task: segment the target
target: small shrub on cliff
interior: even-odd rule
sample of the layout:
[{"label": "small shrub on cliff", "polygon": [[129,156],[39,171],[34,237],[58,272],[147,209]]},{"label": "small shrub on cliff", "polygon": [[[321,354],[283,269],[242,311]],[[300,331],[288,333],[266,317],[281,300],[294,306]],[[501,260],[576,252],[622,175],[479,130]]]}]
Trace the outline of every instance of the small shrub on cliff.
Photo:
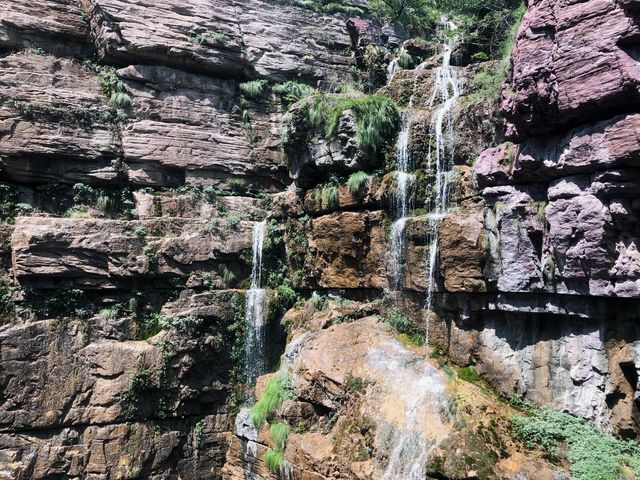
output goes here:
[{"label": "small shrub on cliff", "polygon": [[567,447],[566,456],[571,465],[572,478],[576,480],[616,480],[626,472],[640,478],[640,443],[631,440],[625,441],[603,433],[583,420],[568,414],[546,409],[529,409],[529,416],[516,416],[513,420],[515,436],[521,440],[530,448],[539,447],[548,455],[554,457],[560,453],[558,446],[559,442],[564,442]]},{"label": "small shrub on cliff", "polygon": [[364,172],[353,172],[350,176],[347,182],[347,187],[349,191],[352,195],[356,197],[360,197],[364,194],[365,190],[369,182],[369,175]]},{"label": "small shrub on cliff", "polygon": [[282,404],[290,395],[289,378],[284,374],[278,374],[268,382],[263,394],[257,402],[251,409],[251,416],[252,422],[256,428],[259,428]]},{"label": "small shrub on cliff", "polygon": [[279,316],[283,314],[296,303],[298,297],[295,291],[291,287],[290,285],[285,283],[275,288],[275,296],[270,303],[270,308],[274,313],[274,314]]},{"label": "small shrub on cliff", "polygon": [[14,313],[15,307],[15,303],[13,299],[15,288],[9,285],[4,284],[0,284],[0,319],[8,319],[12,318]]},{"label": "small shrub on cliff", "polygon": [[7,223],[13,223],[16,213],[16,205],[18,201],[18,190],[12,185],[5,183],[0,183],[0,221]]},{"label": "small shrub on cliff", "polygon": [[151,272],[156,272],[158,265],[158,259],[156,249],[151,245],[146,244],[143,248],[143,252],[142,252],[145,257],[147,261],[148,271]]},{"label": "small shrub on cliff", "polygon": [[119,402],[123,413],[125,417],[129,418],[139,413],[140,408],[141,398],[144,393],[152,388],[153,384],[151,370],[144,368],[133,375],[129,381],[126,389],[120,395]]},{"label": "small shrub on cliff", "polygon": [[85,65],[97,72],[103,94],[113,106],[120,108],[129,108],[132,104],[132,99],[125,91],[124,85],[118,76],[116,68],[111,66],[105,66],[90,62],[85,62]]}]

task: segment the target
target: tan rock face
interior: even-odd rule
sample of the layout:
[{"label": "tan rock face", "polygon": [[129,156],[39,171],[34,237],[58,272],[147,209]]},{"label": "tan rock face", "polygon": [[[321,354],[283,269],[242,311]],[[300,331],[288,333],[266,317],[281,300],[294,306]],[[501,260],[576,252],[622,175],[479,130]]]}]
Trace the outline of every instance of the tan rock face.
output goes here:
[{"label": "tan rock face", "polygon": [[63,0],[40,1],[25,3],[19,0],[7,0],[0,11],[0,46],[12,49],[17,48],[44,47],[55,50],[61,55],[88,54],[89,50],[85,43],[88,39],[88,25],[83,15],[83,11],[75,0],[71,1]]},{"label": "tan rock face", "polygon": [[308,283],[317,285],[322,288],[384,288],[387,283],[384,266],[385,262],[383,218],[381,212],[344,212],[319,217],[308,223],[308,248],[305,264],[305,272],[314,272],[305,279]]},{"label": "tan rock face", "polygon": [[[282,372],[290,378],[293,398],[284,403],[272,421],[286,421],[297,429],[289,435],[284,455],[295,478],[313,479],[328,478],[377,479],[389,475],[393,478],[405,478],[408,466],[419,468],[419,464],[433,475],[444,475],[450,478],[462,478],[477,470],[484,476],[503,475],[507,478],[537,478],[537,473],[553,471],[546,462],[522,452],[508,440],[510,425],[507,419],[512,413],[509,408],[473,385],[458,381],[449,381],[423,357],[423,350],[406,347],[393,338],[393,331],[374,317],[366,317],[366,305],[353,302],[349,307],[336,301],[319,311],[309,304],[290,311],[286,316],[296,325]],[[266,427],[254,433],[241,421],[237,426],[237,436],[228,452],[223,479],[242,479],[243,468],[263,478],[268,478],[264,460],[267,446],[274,446]],[[325,319],[343,314],[343,308],[351,308],[353,317],[347,322],[335,324],[326,323]],[[445,414],[448,395],[455,397],[458,407],[452,417]],[[493,441],[479,440],[486,429],[492,429]],[[430,449],[432,461],[428,461],[423,449]],[[467,452],[464,460],[454,453]],[[334,424],[327,418],[337,418]],[[473,448],[474,442],[482,446]]]},{"label": "tan rock face", "polygon": [[351,63],[350,54],[341,53],[351,45],[343,24],[334,18],[315,14],[307,10],[266,1],[247,2],[203,0],[179,8],[174,0],[133,4],[118,0],[83,0],[84,7],[90,12],[92,32],[97,48],[103,57],[113,60],[148,63],[160,57],[167,58],[170,65],[187,70],[193,70],[224,77],[243,75],[262,75],[279,81],[293,78],[318,79],[332,76],[345,77]]},{"label": "tan rock face", "polygon": [[[475,291],[479,292],[486,291],[486,287],[482,269],[485,253],[482,217],[481,205],[464,207],[465,213],[457,215],[450,215],[441,222],[439,226],[440,272],[444,280],[445,291],[452,292],[460,291],[465,292]],[[476,210],[476,215],[471,214],[472,210]]]}]

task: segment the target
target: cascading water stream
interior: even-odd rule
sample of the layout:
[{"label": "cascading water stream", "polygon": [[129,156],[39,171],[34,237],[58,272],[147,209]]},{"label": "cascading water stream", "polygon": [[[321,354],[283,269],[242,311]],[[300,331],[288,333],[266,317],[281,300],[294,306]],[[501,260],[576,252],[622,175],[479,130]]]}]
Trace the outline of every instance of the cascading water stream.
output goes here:
[{"label": "cascading water stream", "polygon": [[417,82],[427,63],[422,63],[414,70],[414,76],[412,94],[409,100],[408,109],[402,116],[401,127],[396,144],[396,154],[397,164],[395,174],[396,189],[394,195],[393,216],[394,220],[390,230],[390,249],[392,280],[394,288],[399,289],[402,284],[402,266],[404,262],[405,230],[406,222],[410,209],[410,188],[415,176],[409,173],[410,166],[410,157],[409,146],[411,127],[411,110],[413,106]]},{"label": "cascading water stream", "polygon": [[261,288],[262,254],[266,225],[266,221],[254,223],[252,243],[252,268],[250,289],[246,292],[245,315],[246,341],[245,346],[245,369],[247,381],[250,385],[265,371],[266,363],[265,318],[266,290]]},{"label": "cascading water stream", "polygon": [[409,189],[413,176],[408,173],[410,159],[409,151],[410,125],[408,116],[405,112],[402,119],[402,126],[398,136],[396,147],[397,166],[395,173],[396,188],[393,198],[394,202],[393,209],[393,215],[395,219],[391,225],[390,234],[390,248],[392,279],[395,288],[399,289],[402,283],[402,267],[404,260],[404,235],[407,216],[409,212]]},{"label": "cascading water stream", "polygon": [[428,330],[429,318],[433,308],[433,293],[435,289],[435,274],[437,259],[438,225],[447,212],[452,160],[453,156],[453,139],[454,131],[452,119],[453,112],[462,93],[463,81],[457,68],[451,65],[451,56],[458,38],[455,32],[457,28],[454,23],[446,19],[442,19],[441,24],[444,30],[445,41],[443,43],[442,65],[436,69],[434,89],[429,104],[430,109],[435,106],[437,101],[440,102],[433,114],[430,127],[430,134],[435,143],[435,147],[430,149],[428,159],[428,170],[434,169],[435,183],[428,207],[429,234],[428,243],[428,289],[426,305],[427,315],[426,339],[428,344],[429,334]]}]

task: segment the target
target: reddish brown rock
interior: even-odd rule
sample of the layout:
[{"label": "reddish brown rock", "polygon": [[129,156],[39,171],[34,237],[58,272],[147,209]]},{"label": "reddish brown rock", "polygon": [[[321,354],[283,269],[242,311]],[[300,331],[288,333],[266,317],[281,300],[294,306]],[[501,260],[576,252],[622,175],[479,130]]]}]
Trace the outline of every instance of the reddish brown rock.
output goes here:
[{"label": "reddish brown rock", "polygon": [[636,38],[640,31],[635,22],[635,13],[613,0],[591,0],[584,2],[537,0],[530,4],[519,31],[512,57],[513,69],[511,88],[504,91],[502,111],[509,121],[508,136],[518,138],[546,133],[560,126],[574,125],[603,119],[638,106],[640,99],[637,93],[640,80],[640,70],[634,53]]}]

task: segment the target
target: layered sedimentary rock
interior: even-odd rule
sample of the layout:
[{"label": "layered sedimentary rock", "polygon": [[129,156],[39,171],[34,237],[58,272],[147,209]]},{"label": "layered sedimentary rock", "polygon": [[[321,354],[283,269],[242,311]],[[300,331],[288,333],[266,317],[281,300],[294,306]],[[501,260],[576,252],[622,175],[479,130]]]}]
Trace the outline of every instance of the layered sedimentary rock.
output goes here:
[{"label": "layered sedimentary rock", "polygon": [[[294,395],[276,414],[295,428],[284,453],[299,478],[379,478],[392,459],[396,433],[409,430],[402,420],[408,392],[446,385],[460,395],[462,430],[441,411],[448,403],[429,404],[428,416],[438,428],[427,438],[437,443],[428,472],[437,478],[553,478],[552,466],[508,440],[510,409],[469,384],[451,384],[425,359],[425,349],[403,346],[383,319],[398,305],[411,319],[401,341],[429,326],[429,343],[460,365],[471,365],[504,396],[516,395],[589,419],[610,430],[631,437],[639,431],[640,328],[637,319],[640,273],[638,205],[637,9],[633,1],[531,1],[516,41],[511,77],[500,105],[510,143],[491,147],[492,102],[475,98],[471,90],[479,65],[458,68],[467,89],[455,110],[449,211],[439,223],[437,245],[430,245],[432,219],[422,207],[433,197],[433,95],[443,54],[436,44],[414,40],[404,44],[420,68],[400,69],[380,91],[399,103],[409,124],[411,165],[400,283],[391,278],[390,233],[398,184],[392,140],[375,154],[357,148],[357,113],[342,115],[335,140],[308,125],[272,87],[290,79],[334,92],[358,65],[364,75],[367,46],[378,48],[382,71],[403,39],[402,29],[274,1],[199,0],[195,2],[95,0],[25,2],[9,0],[0,7],[0,144],[3,217],[11,223],[0,230],[0,361],[0,478],[235,478],[273,476],[263,461],[267,450],[276,447],[266,428],[256,432],[245,412],[236,417],[238,400],[252,398],[242,388],[242,357],[246,344],[246,289],[251,285],[255,223],[267,219],[262,287],[268,289],[264,319],[269,337],[268,365],[288,365]],[[302,298],[317,293],[281,318],[291,286]],[[249,95],[239,85],[254,78],[270,82],[262,94]],[[436,278],[429,282],[429,254],[437,248]],[[353,172],[367,174],[358,189],[347,181]],[[426,292],[433,293],[434,311],[426,312]],[[366,12],[366,1],[350,2]]]},{"label": "layered sedimentary rock", "polygon": [[[449,342],[453,358],[477,364],[504,393],[521,392],[533,399],[593,420],[627,435],[638,430],[638,375],[640,371],[639,332],[634,312],[640,279],[638,275],[637,182],[638,137],[637,132],[637,62],[633,54],[637,12],[629,5],[612,2],[563,3],[542,1],[531,4],[519,31],[514,50],[511,87],[503,90],[502,113],[507,120],[507,134],[520,143],[503,145],[483,151],[475,166],[475,179],[485,206],[483,219],[463,214],[466,223],[472,222],[483,231],[476,237],[483,245],[481,257],[469,246],[467,256],[483,274],[490,295],[449,297],[444,314],[454,323]],[[441,253],[445,286],[452,281],[446,268],[448,253]],[[477,277],[462,271],[462,284]],[[443,221],[442,232],[449,230]]]}]

